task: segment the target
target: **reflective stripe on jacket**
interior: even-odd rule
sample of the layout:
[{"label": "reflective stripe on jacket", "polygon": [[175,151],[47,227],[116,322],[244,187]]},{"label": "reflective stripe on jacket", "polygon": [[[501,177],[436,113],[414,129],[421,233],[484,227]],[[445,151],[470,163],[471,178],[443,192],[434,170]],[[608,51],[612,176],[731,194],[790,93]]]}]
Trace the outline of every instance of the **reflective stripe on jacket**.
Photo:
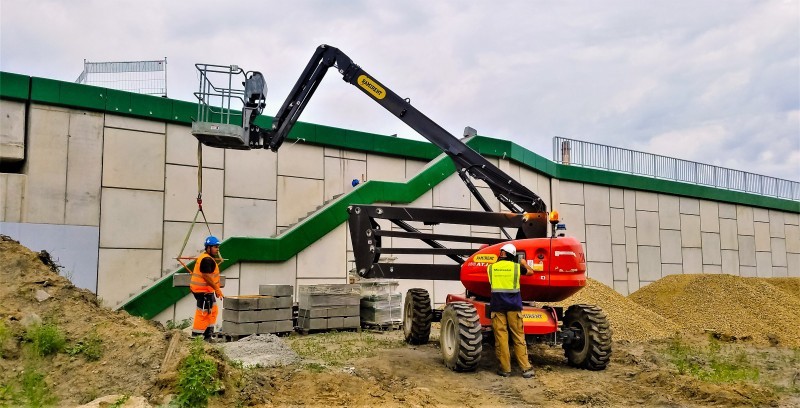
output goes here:
[{"label": "reflective stripe on jacket", "polygon": [[[205,281],[200,270],[200,264],[205,257],[212,258],[207,252],[203,252],[196,259],[191,278],[190,287],[191,292],[196,293],[214,293],[214,288]],[[211,272],[212,280],[218,288],[219,287],[220,281],[220,272],[215,260],[215,268],[212,274]]]},{"label": "reflective stripe on jacket", "polygon": [[520,311],[523,308],[520,290],[520,265],[514,261],[503,260],[488,266],[487,271],[491,288],[491,293],[490,308],[492,312]]}]

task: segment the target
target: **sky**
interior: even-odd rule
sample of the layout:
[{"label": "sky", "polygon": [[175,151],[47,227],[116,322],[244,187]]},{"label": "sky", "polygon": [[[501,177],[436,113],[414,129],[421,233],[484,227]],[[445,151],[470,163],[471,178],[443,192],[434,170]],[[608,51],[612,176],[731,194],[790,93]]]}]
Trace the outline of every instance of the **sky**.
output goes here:
[{"label": "sky", "polygon": [[[192,102],[199,83],[195,63],[234,65],[265,74],[269,90],[264,114],[274,115],[319,44],[334,45],[381,82],[458,138],[468,125],[484,136],[511,141],[552,160],[554,136],[648,152],[800,182],[800,0],[678,0],[666,2],[636,1],[399,1],[210,1],[98,0],[44,1],[0,0],[0,70],[73,82],[83,69],[83,61],[167,60],[168,97]],[[424,139],[365,95],[330,71],[301,116],[301,121],[419,140]]]}]

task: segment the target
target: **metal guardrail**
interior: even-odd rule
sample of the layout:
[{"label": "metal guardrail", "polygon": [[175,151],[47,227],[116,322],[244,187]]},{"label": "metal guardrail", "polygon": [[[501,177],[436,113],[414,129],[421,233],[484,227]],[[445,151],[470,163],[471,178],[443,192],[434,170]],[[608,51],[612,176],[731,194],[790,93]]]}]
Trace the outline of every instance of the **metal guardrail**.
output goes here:
[{"label": "metal guardrail", "polygon": [[690,161],[621,148],[559,137],[553,137],[553,159],[555,163],[607,170],[701,185],[730,190],[800,201],[800,182],[782,179]]}]

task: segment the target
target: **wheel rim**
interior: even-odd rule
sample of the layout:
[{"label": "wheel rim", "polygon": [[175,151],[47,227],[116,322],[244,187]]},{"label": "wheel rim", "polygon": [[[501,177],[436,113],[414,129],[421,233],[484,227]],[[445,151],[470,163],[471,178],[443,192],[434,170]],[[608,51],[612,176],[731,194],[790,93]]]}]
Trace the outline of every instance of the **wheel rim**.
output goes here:
[{"label": "wheel rim", "polygon": [[573,322],[570,327],[575,329],[581,334],[577,341],[573,344],[572,349],[580,351],[584,349],[586,345],[587,332],[583,326],[578,322]]},{"label": "wheel rim", "polygon": [[405,335],[407,336],[410,334],[413,321],[413,308],[412,303],[407,301],[404,308],[403,330]]},{"label": "wheel rim", "polygon": [[442,328],[443,349],[447,355],[452,355],[454,351],[457,342],[455,324],[452,319],[448,319],[444,324]]}]

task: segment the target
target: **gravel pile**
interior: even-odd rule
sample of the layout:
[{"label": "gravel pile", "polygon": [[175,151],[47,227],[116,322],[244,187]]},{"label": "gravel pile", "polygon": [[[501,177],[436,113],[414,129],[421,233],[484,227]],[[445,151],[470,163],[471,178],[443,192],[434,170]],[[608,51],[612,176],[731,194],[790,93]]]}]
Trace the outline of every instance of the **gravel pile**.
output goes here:
[{"label": "gravel pile", "polygon": [[245,367],[261,366],[262,367],[275,367],[288,365],[299,361],[299,356],[279,337],[272,334],[260,334],[248,336],[235,342],[224,343],[220,346],[229,359],[242,362]]},{"label": "gravel pile", "polygon": [[602,283],[588,277],[586,287],[566,300],[552,305],[566,307],[570,305],[582,303],[596,305],[603,309],[607,315],[613,331],[612,338],[616,340],[639,341],[668,338],[679,330],[679,326],[656,313],[628,299]]},{"label": "gravel pile", "polygon": [[800,278],[796,277],[786,277],[784,278],[761,278],[766,282],[775,286],[791,295],[793,295],[800,299]]},{"label": "gravel pile", "polygon": [[711,332],[716,333],[725,339],[753,340],[758,343],[767,343],[775,345],[800,346],[800,298],[782,290],[776,290],[776,286],[760,278],[745,278],[722,274],[720,275],[670,275],[642,288],[629,296],[631,300],[670,319],[686,330],[694,333]]}]

